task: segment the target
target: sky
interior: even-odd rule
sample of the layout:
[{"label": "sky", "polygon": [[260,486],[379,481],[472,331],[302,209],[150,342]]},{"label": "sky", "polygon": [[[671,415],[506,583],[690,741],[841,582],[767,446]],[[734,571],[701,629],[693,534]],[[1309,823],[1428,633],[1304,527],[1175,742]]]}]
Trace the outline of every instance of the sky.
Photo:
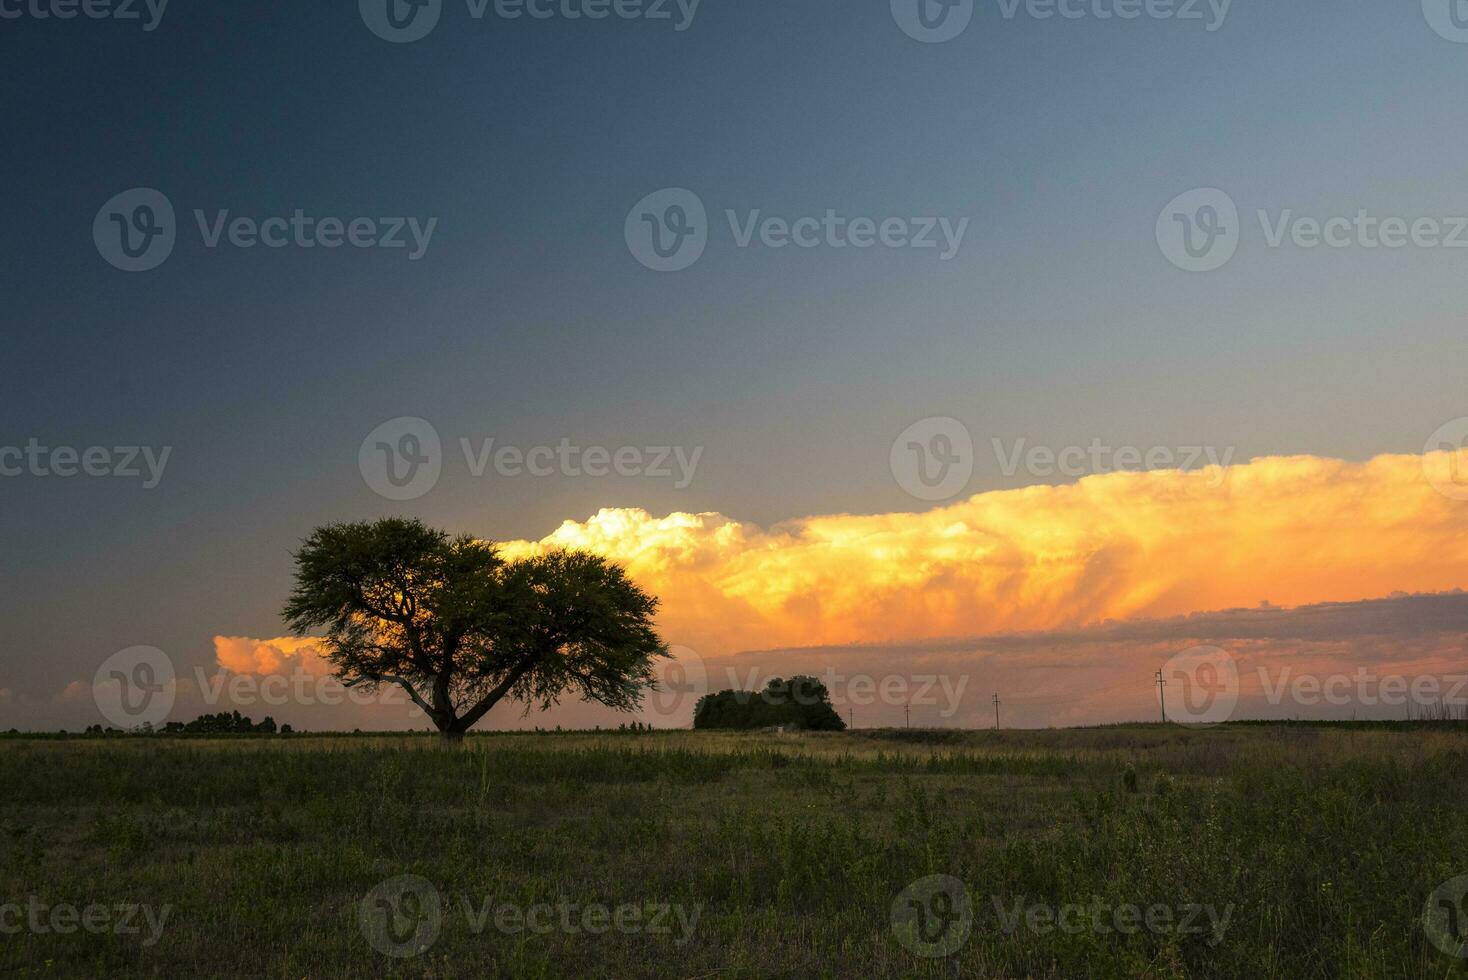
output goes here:
[{"label": "sky", "polygon": [[[44,0],[0,0],[3,343],[0,440],[0,726],[56,728],[98,723],[94,677],[119,650],[162,649],[180,678],[175,717],[209,703],[198,677],[322,669],[280,622],[295,546],[319,523],[398,514],[505,543],[512,554],[562,543],[611,553],[663,599],[661,624],[690,687],[752,664],[764,675],[838,667],[880,679],[924,672],[968,685],[955,712],[924,706],[930,724],[987,724],[997,686],[1021,725],[1149,718],[1158,707],[1151,673],[1189,649],[1221,649],[1240,677],[1241,714],[1393,714],[1385,704],[1255,702],[1258,664],[1309,663],[1314,674],[1449,675],[1464,663],[1461,622],[1416,623],[1417,602],[1457,603],[1468,523],[1452,455],[1468,435],[1460,365],[1468,233],[1468,139],[1453,110],[1468,94],[1468,30],[1448,0],[1349,9],[1331,3],[981,2],[918,10],[917,1],[778,4],[441,1],[394,29],[386,2],[90,5],[94,18]],[[1227,610],[1377,609],[1406,610],[1365,629],[1239,633]],[[320,705],[294,694],[268,712],[306,727],[399,727],[395,708]],[[505,704],[488,725],[617,723],[580,705],[527,718]],[[855,706],[858,724],[900,724],[911,696]],[[1106,622],[1151,623],[1145,645],[1104,632]],[[656,721],[686,724],[686,697]]]}]

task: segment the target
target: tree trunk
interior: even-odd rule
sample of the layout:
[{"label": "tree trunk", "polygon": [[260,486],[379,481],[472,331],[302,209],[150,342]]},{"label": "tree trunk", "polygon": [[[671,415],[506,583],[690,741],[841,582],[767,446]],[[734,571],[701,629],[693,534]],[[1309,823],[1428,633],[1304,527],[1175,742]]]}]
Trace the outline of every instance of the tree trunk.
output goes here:
[{"label": "tree trunk", "polygon": [[454,746],[462,744],[464,740],[465,732],[461,730],[455,730],[451,728],[439,730],[440,744],[447,746]]}]

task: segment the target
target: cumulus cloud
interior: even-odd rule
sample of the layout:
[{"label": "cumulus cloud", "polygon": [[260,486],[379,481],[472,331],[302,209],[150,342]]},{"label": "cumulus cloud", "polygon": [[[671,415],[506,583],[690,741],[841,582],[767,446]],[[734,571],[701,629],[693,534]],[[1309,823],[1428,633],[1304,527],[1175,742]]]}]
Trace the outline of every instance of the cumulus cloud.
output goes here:
[{"label": "cumulus cloud", "polygon": [[331,673],[330,665],[324,658],[320,647],[321,641],[315,638],[281,637],[270,639],[259,639],[237,636],[215,636],[213,640],[218,666],[237,674],[254,675],[290,674],[298,671],[311,676],[322,676]]},{"label": "cumulus cloud", "polygon": [[1468,504],[1437,493],[1426,477],[1448,469],[1446,453],[1427,456],[1383,456],[1358,463],[1307,456],[1262,458],[1224,471],[1117,473],[1088,477],[1074,484],[989,492],[929,512],[807,517],[764,528],[715,513],[656,515],[633,509],[604,510],[584,522],[568,521],[542,540],[507,543],[504,551],[511,557],[558,547],[588,548],[623,562],[638,581],[664,600],[660,621],[670,639],[716,657],[747,648],[879,641],[1074,627],[1101,621],[1172,616],[1204,609],[1257,606],[1263,599],[1286,606],[1456,588],[1468,575]]}]

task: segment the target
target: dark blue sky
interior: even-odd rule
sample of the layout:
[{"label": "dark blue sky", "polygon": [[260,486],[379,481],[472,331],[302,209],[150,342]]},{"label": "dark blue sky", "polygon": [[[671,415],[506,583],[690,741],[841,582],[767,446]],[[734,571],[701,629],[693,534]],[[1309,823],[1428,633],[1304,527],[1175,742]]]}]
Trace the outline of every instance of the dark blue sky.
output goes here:
[{"label": "dark blue sky", "polygon": [[[1468,89],[1468,48],[1435,34],[1417,5],[1235,2],[1216,32],[1196,21],[1005,18],[997,0],[981,1],[969,30],[945,44],[919,44],[899,30],[886,0],[765,4],[703,0],[688,31],[664,21],[471,18],[463,0],[447,0],[435,31],[417,42],[391,45],[368,31],[354,2],[225,4],[172,0],[155,31],[135,21],[39,19],[7,0],[0,35],[4,381],[0,391],[0,445],[173,447],[162,481],[25,475],[0,479],[0,687],[44,698],[126,645],[151,644],[205,664],[213,633],[277,636],[292,546],[318,522],[402,512],[494,538],[538,537],[606,506],[717,512],[765,524],[808,514],[921,509],[887,467],[891,440],[916,419],[949,415],[966,423],[980,447],[969,492],[1036,481],[1002,473],[989,442],[1235,447],[1237,457],[1304,452],[1350,458],[1421,450],[1426,435],[1463,411],[1460,354],[1468,252],[1269,247],[1254,211],[1404,217],[1468,215],[1468,134],[1458,122]],[[703,447],[692,486],[644,477],[472,477],[457,449],[461,437],[504,444]],[[961,250],[948,262],[929,249],[738,248],[723,213],[969,219]],[[210,215],[437,218],[429,249],[415,262],[401,249],[205,248],[193,210]],[[1167,262],[1154,237],[1159,212],[1179,193],[1202,186],[1226,189],[1243,216],[1238,256],[1214,273],[1185,273]],[[403,415],[429,419],[445,441],[444,475],[430,494],[398,504],[372,493],[358,468],[358,446],[375,425]],[[662,275],[643,268],[623,242],[630,207],[669,186],[692,189],[709,209],[711,241],[692,268]],[[91,229],[103,202],[135,186],[159,189],[178,212],[177,246],[159,268],[126,274],[100,257]]]}]

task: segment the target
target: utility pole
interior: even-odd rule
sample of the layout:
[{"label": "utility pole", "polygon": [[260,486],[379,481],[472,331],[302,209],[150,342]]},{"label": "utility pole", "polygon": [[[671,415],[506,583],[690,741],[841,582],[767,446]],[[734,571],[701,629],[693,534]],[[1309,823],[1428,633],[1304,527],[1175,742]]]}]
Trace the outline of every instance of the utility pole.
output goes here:
[{"label": "utility pole", "polygon": [[1158,686],[1162,720],[1164,723],[1167,721],[1165,707],[1165,686],[1167,682],[1163,676],[1162,670],[1159,669],[1155,672],[1156,682]]},{"label": "utility pole", "polygon": [[910,704],[905,706],[906,727],[909,729],[911,728],[910,719]]},{"label": "utility pole", "polygon": [[999,707],[1001,702],[998,694],[996,692],[993,696],[993,702],[995,714],[995,729],[997,732],[1000,728]]}]

